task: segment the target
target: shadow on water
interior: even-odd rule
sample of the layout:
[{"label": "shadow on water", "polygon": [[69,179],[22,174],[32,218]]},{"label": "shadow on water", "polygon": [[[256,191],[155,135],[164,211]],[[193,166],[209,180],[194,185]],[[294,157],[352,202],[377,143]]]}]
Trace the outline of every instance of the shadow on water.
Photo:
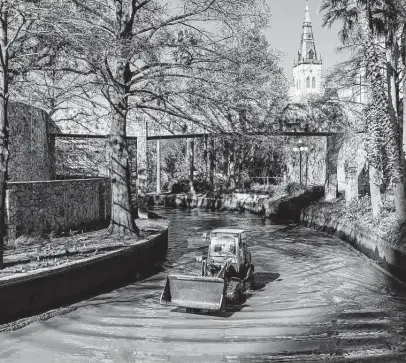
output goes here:
[{"label": "shadow on water", "polygon": [[78,306],[83,307],[109,305],[111,304],[116,305],[130,305],[139,304],[149,299],[159,301],[160,294],[163,287],[162,281],[164,281],[159,273],[163,270],[162,266],[160,269],[156,269],[150,276],[142,276],[139,280],[131,281],[128,280],[122,283],[119,287],[115,286],[115,289],[107,288],[99,294],[95,296],[93,295],[88,297],[88,299],[78,302]]},{"label": "shadow on water", "polygon": [[254,274],[254,291],[260,290],[270,283],[278,279],[279,279],[280,275],[279,273],[257,272],[255,273]]},{"label": "shadow on water", "polygon": [[184,313],[184,314],[193,315],[207,316],[214,317],[231,318],[235,313],[239,312],[244,308],[250,306],[244,303],[253,295],[249,293],[244,295],[243,299],[241,301],[238,305],[233,305],[231,304],[227,305],[226,311],[217,311],[217,312],[205,310],[200,310],[196,309],[196,310],[190,312],[185,309],[187,308],[178,307],[171,310],[171,312]]}]

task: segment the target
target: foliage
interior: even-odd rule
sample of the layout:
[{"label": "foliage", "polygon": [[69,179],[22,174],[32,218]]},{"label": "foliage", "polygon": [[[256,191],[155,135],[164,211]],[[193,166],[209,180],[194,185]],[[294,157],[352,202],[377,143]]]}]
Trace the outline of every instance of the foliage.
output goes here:
[{"label": "foliage", "polygon": [[350,225],[354,225],[367,231],[369,231],[383,239],[394,245],[400,246],[404,244],[404,237],[406,234],[406,225],[398,222],[393,204],[388,199],[384,204],[379,216],[373,217],[370,198],[369,194],[357,199],[352,200],[347,207],[345,199],[341,197],[331,202],[319,201],[312,204],[308,207],[308,212],[323,212],[328,218],[332,217]]},{"label": "foliage", "polygon": [[[256,0],[231,2],[227,0],[201,1],[183,0],[176,4],[163,0],[149,0],[141,3],[127,0],[114,1],[110,0],[94,1],[66,0],[57,8],[45,4],[41,14],[55,32],[50,42],[63,42],[64,46],[52,50],[47,72],[27,75],[25,84],[29,90],[30,82],[41,90],[38,105],[42,102],[47,109],[55,109],[47,100],[53,99],[61,112],[68,93],[76,99],[69,104],[77,110],[68,117],[77,121],[92,119],[88,109],[105,109],[94,120],[106,119],[109,107],[113,100],[116,84],[117,57],[123,53],[129,74],[127,94],[130,98],[128,107],[135,113],[130,117],[145,117],[172,130],[183,128],[189,121],[208,130],[238,126],[241,114],[259,124],[267,123],[287,93],[287,84],[280,66],[278,54],[270,49],[260,31],[267,25],[269,11],[262,1]],[[116,16],[115,6],[121,11],[119,20]],[[63,111],[58,117],[63,118]]]},{"label": "foliage", "polygon": [[292,127],[297,125],[301,129],[307,132],[341,132],[347,127],[347,119],[345,110],[335,94],[331,94],[327,90],[322,97],[310,97],[300,103],[290,103],[285,106],[280,114],[279,118],[281,125],[288,125]]},{"label": "foliage", "polygon": [[[269,182],[274,184],[279,181],[282,172],[284,160],[282,156],[282,149],[283,139],[277,137],[255,136],[244,137],[223,135],[215,138],[213,155],[215,160],[216,170],[214,177],[215,189],[230,189],[230,178],[236,178],[237,188],[249,188],[252,183],[259,180],[265,183],[266,178],[272,178]],[[185,189],[190,190],[186,185],[189,177],[189,168],[186,153],[186,138],[177,140],[161,140],[161,178],[163,190],[170,190],[173,183],[185,184]],[[203,187],[209,189],[209,155],[206,149],[204,138],[195,138],[195,161],[194,166],[195,170],[194,183],[198,190],[202,191]],[[151,171],[150,177],[151,183],[149,190],[154,192],[156,177],[156,150],[154,142],[149,142],[148,166]],[[260,177],[254,180],[253,177]]]},{"label": "foliage", "polygon": [[[257,0],[242,1],[216,0],[199,1],[183,0],[176,3],[164,0],[148,0],[140,2],[132,0],[67,0],[56,6],[47,2],[41,3],[40,19],[54,31],[47,39],[63,45],[52,50],[49,60],[51,71],[31,74],[30,82],[34,81],[38,84],[43,81],[42,93],[48,96],[48,84],[53,85],[52,104],[47,106],[54,112],[69,108],[70,102],[59,90],[72,89],[71,95],[83,103],[76,102],[77,111],[66,116],[80,122],[89,118],[88,110],[98,109],[97,116],[92,119],[110,121],[109,134],[109,149],[113,200],[111,233],[136,231],[135,219],[130,215],[129,186],[129,163],[126,139],[128,120],[148,119],[171,131],[192,130],[196,127],[207,130],[244,130],[251,119],[250,127],[264,126],[272,122],[277,109],[286,92],[286,81],[280,68],[278,55],[270,50],[261,32],[268,22],[268,10],[263,1]],[[66,82],[70,87],[62,87]],[[144,185],[139,188],[145,191]]]},{"label": "foliage", "polygon": [[[356,68],[359,76],[365,74],[368,85],[368,104],[364,114],[367,137],[366,149],[369,163],[379,173],[383,172],[395,184],[396,196],[395,200],[396,214],[400,221],[406,221],[406,199],[404,194],[405,172],[402,148],[406,141],[400,138],[400,128],[406,129],[405,125],[401,125],[400,118],[400,76],[404,71],[406,63],[400,64],[401,44],[405,44],[406,38],[406,16],[403,1],[381,0],[358,0],[352,1],[324,0],[320,8],[324,12],[323,25],[330,26],[338,21],[342,23],[340,35],[343,44],[355,50],[357,56],[352,63]],[[373,196],[377,201],[382,197],[375,192]],[[379,201],[373,206],[378,210]],[[404,95],[406,90],[406,82],[404,82]],[[403,114],[403,122],[406,123],[406,118]],[[405,139],[406,133],[402,135]],[[380,212],[376,210],[374,214]]]},{"label": "foliage", "polygon": [[286,185],[284,188],[285,189],[287,194],[290,195],[297,195],[302,193],[307,189],[306,187],[295,182],[291,182],[287,184]]}]

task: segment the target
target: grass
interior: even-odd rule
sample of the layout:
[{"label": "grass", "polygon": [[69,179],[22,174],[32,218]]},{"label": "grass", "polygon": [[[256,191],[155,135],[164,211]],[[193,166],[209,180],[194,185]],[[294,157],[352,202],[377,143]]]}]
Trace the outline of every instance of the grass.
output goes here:
[{"label": "grass", "polygon": [[[53,232],[46,235],[42,234],[35,234],[27,236],[21,236],[14,240],[8,241],[5,246],[4,257],[5,268],[0,273],[0,277],[5,276],[32,271],[42,268],[53,267],[70,262],[124,248],[132,245],[139,239],[129,236],[125,237],[121,237],[114,235],[104,234],[105,229],[90,232],[70,231],[64,236],[57,235]],[[153,219],[151,220],[138,220],[137,224],[140,229],[140,238],[144,238],[161,230],[166,223],[161,219]]]}]

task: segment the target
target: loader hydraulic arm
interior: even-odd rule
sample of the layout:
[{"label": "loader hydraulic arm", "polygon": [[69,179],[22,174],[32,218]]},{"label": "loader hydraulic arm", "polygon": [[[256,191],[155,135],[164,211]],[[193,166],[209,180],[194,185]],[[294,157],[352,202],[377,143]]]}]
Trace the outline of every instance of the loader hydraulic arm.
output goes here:
[{"label": "loader hydraulic arm", "polygon": [[224,278],[225,274],[225,273],[228,269],[232,262],[232,259],[228,259],[228,261],[227,259],[219,272],[217,276],[217,278]]}]

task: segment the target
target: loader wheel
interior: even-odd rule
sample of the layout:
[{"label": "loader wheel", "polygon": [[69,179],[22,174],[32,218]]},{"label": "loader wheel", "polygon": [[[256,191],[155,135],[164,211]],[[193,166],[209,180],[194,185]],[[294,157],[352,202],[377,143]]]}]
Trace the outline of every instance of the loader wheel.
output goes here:
[{"label": "loader wheel", "polygon": [[236,280],[230,279],[227,285],[226,298],[226,300],[232,304],[238,304],[241,298],[242,291],[242,287],[240,281]]}]

